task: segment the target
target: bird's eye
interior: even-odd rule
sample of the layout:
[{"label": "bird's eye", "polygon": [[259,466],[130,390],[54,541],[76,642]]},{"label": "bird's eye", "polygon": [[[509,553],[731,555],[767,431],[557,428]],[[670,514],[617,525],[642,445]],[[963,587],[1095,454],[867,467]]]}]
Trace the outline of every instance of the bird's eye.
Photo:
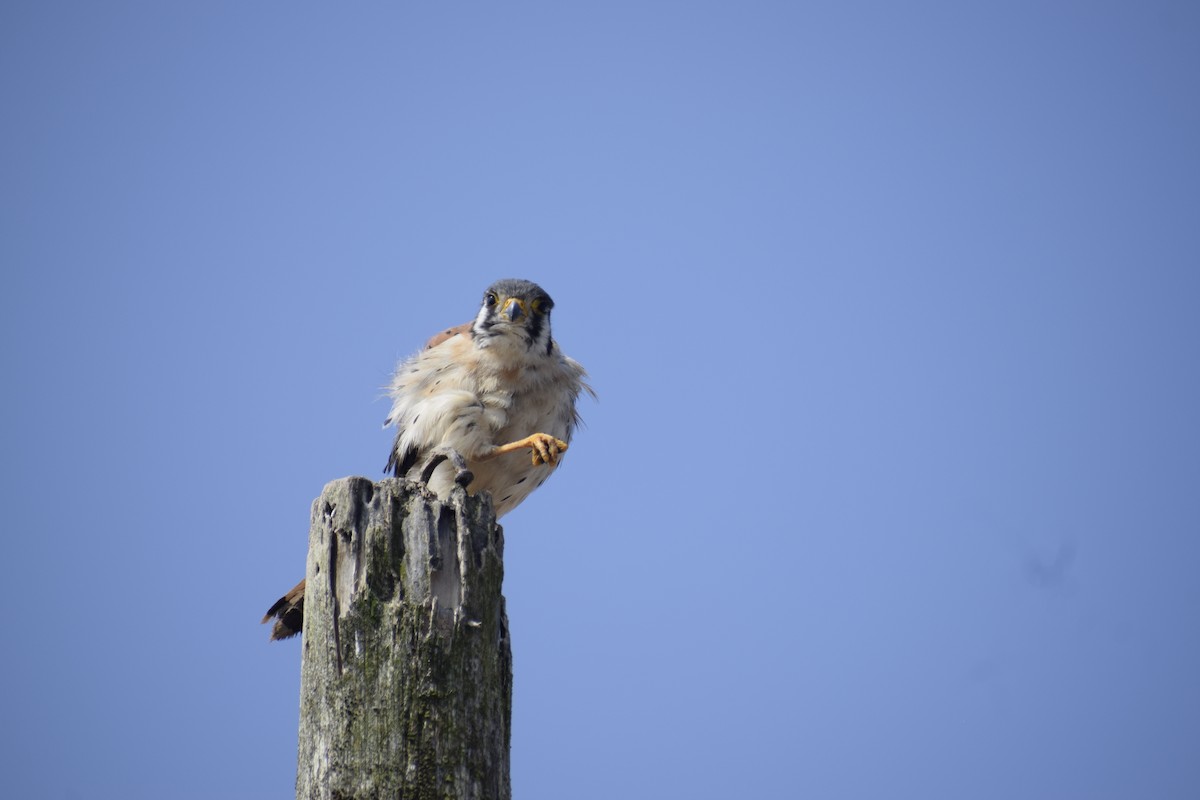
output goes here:
[{"label": "bird's eye", "polygon": [[485,306],[490,307],[494,306],[497,302],[497,296],[493,293],[490,292],[485,295]]},{"label": "bird's eye", "polygon": [[546,311],[546,306],[543,300],[539,298],[532,301],[531,306],[534,312],[541,314]]}]

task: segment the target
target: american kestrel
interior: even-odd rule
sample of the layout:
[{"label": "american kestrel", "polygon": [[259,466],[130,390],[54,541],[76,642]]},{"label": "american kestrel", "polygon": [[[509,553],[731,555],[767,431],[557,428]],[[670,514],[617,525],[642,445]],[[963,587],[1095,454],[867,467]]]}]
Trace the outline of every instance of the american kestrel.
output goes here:
[{"label": "american kestrel", "polygon": [[[488,287],[475,320],[442,332],[430,339],[424,350],[399,364],[391,383],[392,410],[384,424],[398,430],[385,470],[406,479],[423,482],[443,500],[457,483],[473,494],[485,490],[491,495],[497,519],[515,508],[557,468],[579,420],[576,403],[581,391],[591,392],[582,365],[563,354],[551,336],[550,317],[554,302],[542,288],[527,280],[505,279]],[[262,621],[277,618],[271,639],[287,638],[301,631],[304,581],[274,604]]]}]

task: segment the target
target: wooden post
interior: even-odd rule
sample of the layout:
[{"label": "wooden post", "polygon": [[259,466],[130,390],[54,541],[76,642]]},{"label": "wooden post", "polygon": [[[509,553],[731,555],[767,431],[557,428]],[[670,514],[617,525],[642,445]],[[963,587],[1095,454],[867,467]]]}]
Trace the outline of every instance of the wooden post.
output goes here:
[{"label": "wooden post", "polygon": [[503,536],[486,495],[470,497],[459,489],[443,504],[422,486],[393,478],[374,483],[364,478],[346,478],[329,483],[313,506],[305,589],[297,800],[358,800],[362,798],[400,798],[407,800],[511,800],[509,764],[512,670],[507,621],[501,589]]}]

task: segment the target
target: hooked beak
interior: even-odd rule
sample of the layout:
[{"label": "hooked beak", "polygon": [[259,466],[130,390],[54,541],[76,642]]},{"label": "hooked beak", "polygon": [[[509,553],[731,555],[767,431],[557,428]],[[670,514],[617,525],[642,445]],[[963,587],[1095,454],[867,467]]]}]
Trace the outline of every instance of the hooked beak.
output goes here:
[{"label": "hooked beak", "polygon": [[526,314],[523,302],[516,298],[509,298],[504,305],[501,314],[511,322],[515,322]]}]

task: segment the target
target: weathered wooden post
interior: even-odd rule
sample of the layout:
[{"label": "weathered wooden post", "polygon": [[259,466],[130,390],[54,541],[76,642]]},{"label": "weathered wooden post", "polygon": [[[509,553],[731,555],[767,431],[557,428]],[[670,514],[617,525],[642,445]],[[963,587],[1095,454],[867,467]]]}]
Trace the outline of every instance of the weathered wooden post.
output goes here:
[{"label": "weathered wooden post", "polygon": [[486,494],[469,497],[460,488],[443,504],[422,486],[397,479],[346,478],[329,483],[313,507],[306,575],[297,788],[297,800],[357,800],[361,798],[401,798],[405,800],[510,800],[509,763],[512,671],[507,621],[501,589],[503,537]]}]

